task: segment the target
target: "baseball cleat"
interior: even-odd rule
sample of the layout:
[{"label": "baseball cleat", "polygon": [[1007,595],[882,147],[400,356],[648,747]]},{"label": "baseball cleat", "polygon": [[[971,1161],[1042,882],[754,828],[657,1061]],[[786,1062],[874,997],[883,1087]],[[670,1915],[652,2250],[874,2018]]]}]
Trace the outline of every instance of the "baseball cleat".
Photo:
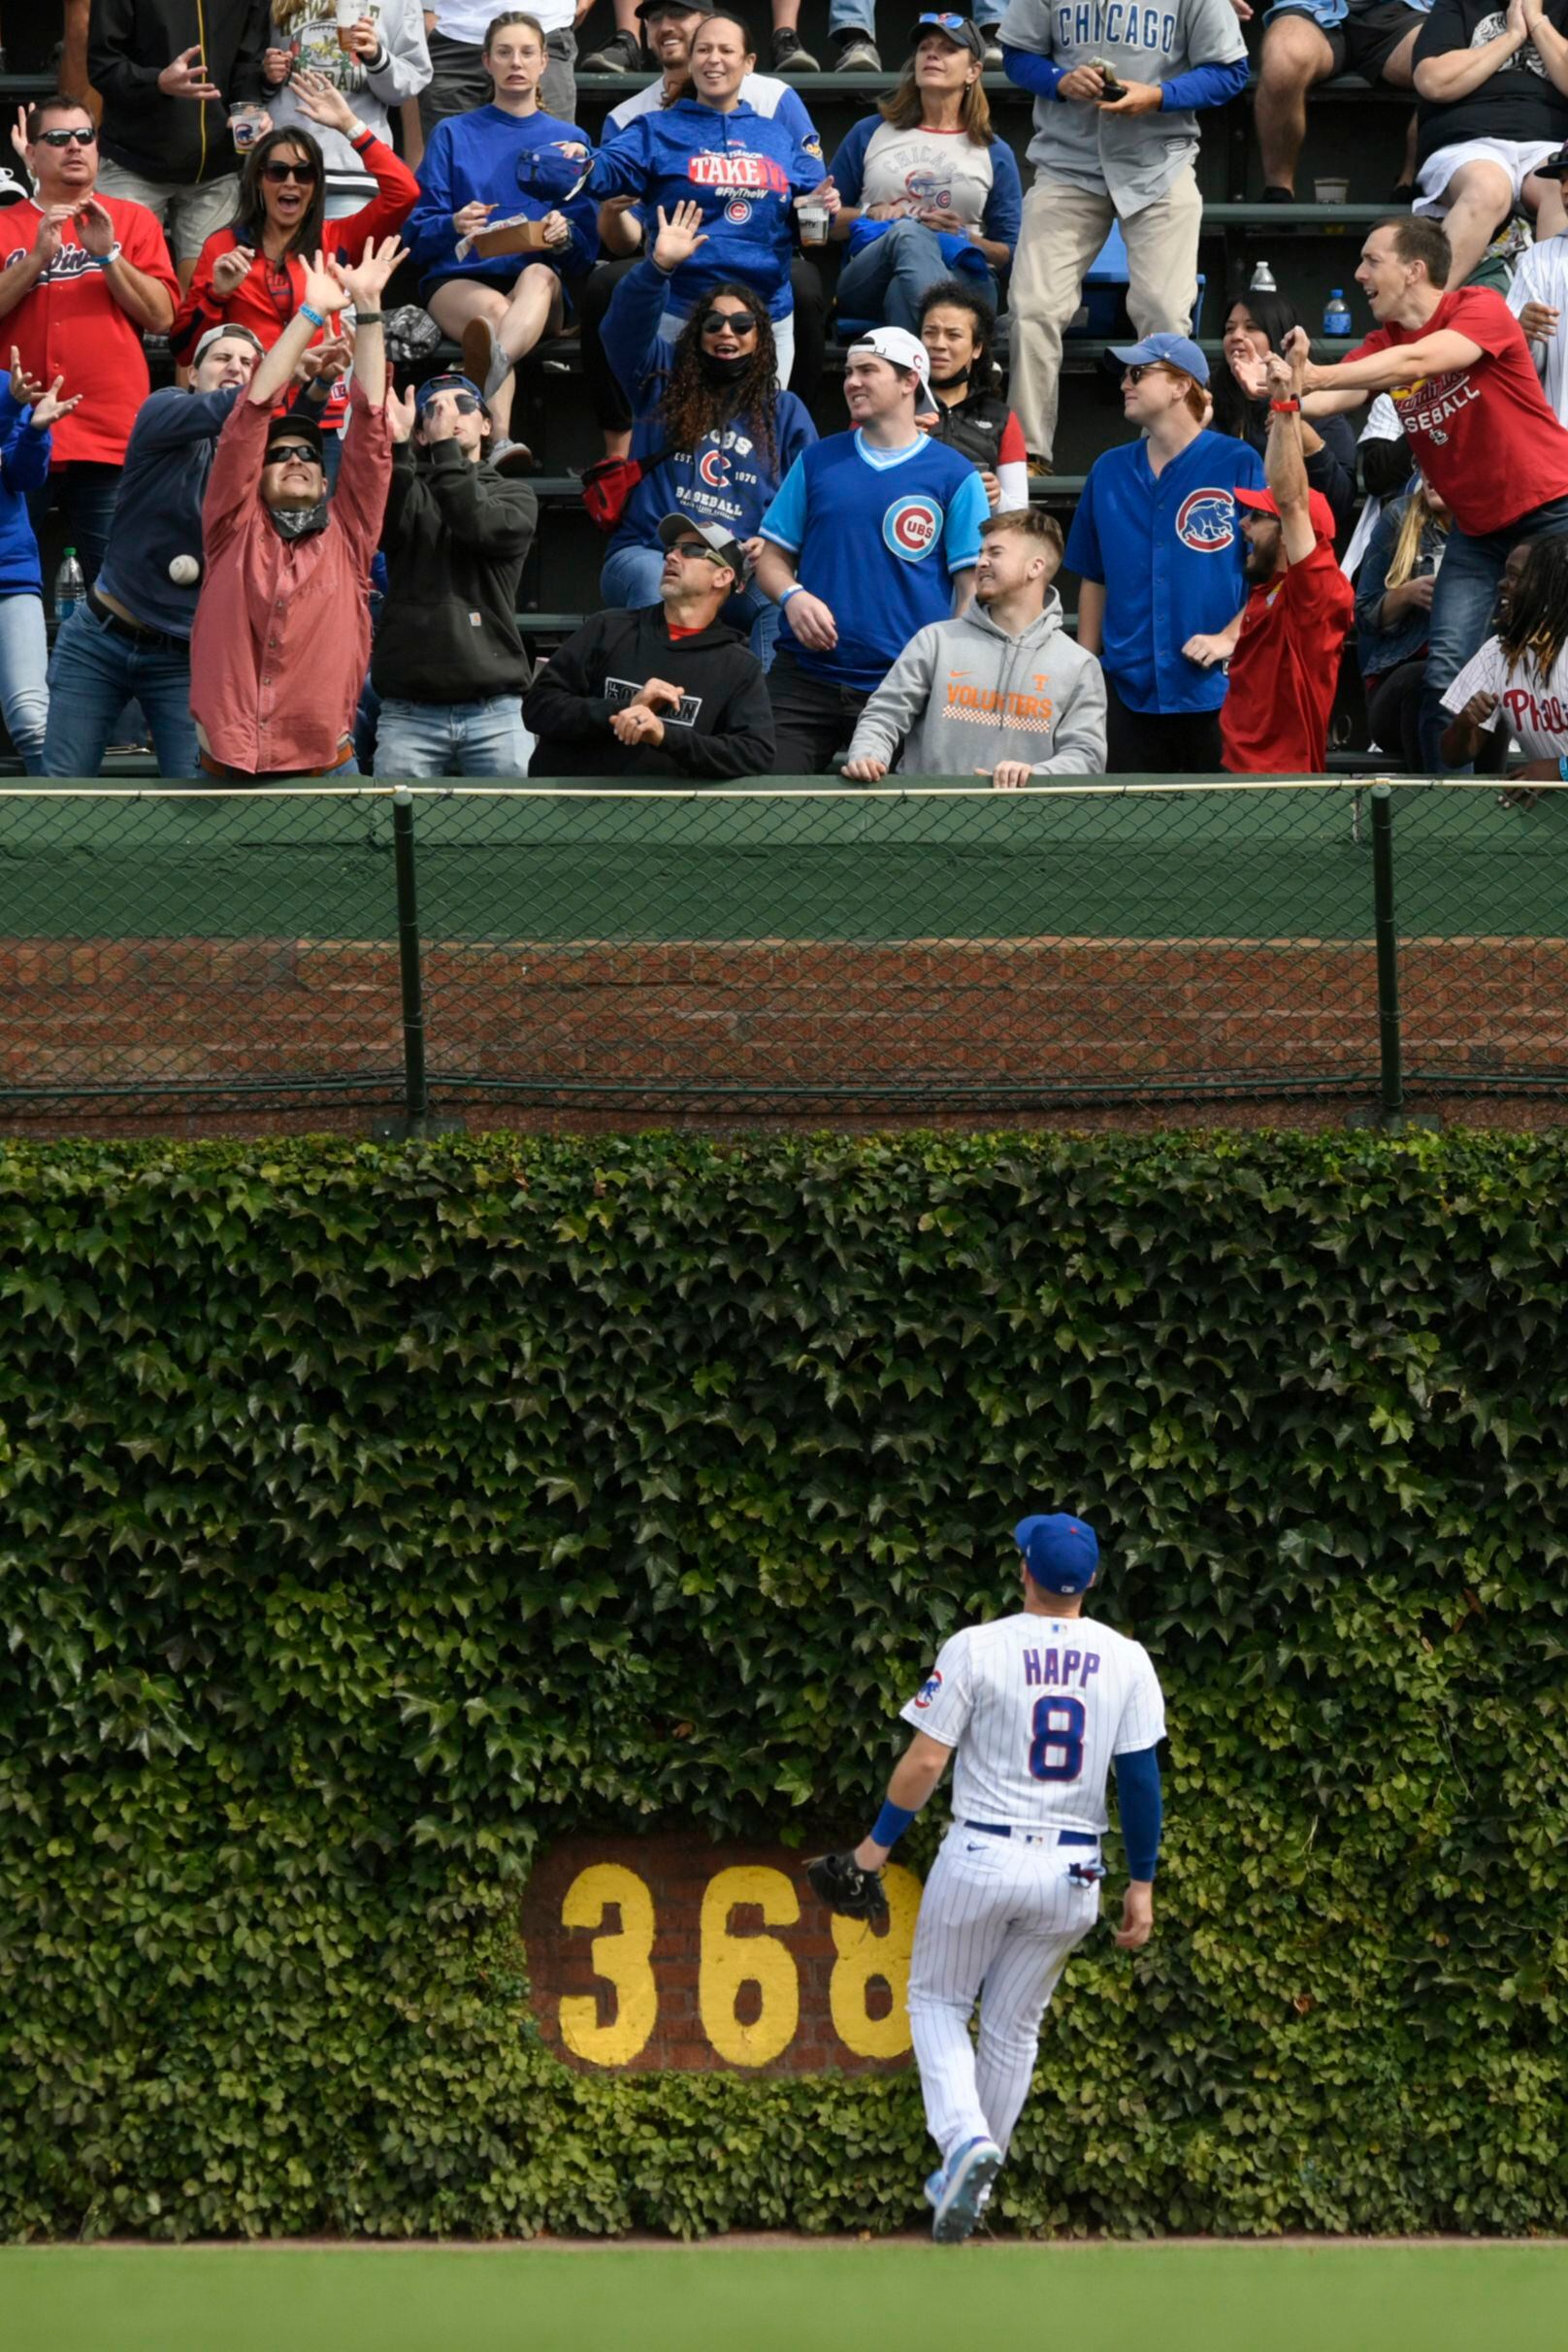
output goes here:
[{"label": "baseball cleat", "polygon": [[944,2168],[939,2168],[928,2176],[924,2185],[924,2194],[927,2201],[934,2209],[940,2201],[944,2177]]},{"label": "baseball cleat", "polygon": [[944,2171],[932,2224],[932,2238],[936,2243],[959,2243],[964,2241],[972,2232],[1003,2158],[996,2142],[982,2137],[965,2142],[949,2160]]}]

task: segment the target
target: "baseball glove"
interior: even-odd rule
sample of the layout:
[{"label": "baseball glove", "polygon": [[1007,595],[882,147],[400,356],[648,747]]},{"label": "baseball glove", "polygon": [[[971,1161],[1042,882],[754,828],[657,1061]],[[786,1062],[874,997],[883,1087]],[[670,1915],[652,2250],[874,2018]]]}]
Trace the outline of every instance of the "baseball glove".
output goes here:
[{"label": "baseball glove", "polygon": [[843,1916],[884,1924],[889,1918],[889,1909],[880,1871],[865,1869],[858,1865],[850,1852],[825,1854],[810,1861],[804,1866],[810,1885],[833,1911]]}]

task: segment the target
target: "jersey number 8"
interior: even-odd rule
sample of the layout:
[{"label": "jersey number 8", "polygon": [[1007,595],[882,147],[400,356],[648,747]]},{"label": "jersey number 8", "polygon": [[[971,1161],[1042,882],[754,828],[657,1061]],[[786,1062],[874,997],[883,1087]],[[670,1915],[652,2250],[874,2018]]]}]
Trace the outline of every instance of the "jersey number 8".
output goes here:
[{"label": "jersey number 8", "polygon": [[1041,1781],[1063,1782],[1076,1780],[1082,1773],[1086,1713],[1082,1700],[1067,1696],[1042,1697],[1034,1706],[1031,1727],[1032,1739],[1029,1754],[1029,1768],[1032,1777]]}]

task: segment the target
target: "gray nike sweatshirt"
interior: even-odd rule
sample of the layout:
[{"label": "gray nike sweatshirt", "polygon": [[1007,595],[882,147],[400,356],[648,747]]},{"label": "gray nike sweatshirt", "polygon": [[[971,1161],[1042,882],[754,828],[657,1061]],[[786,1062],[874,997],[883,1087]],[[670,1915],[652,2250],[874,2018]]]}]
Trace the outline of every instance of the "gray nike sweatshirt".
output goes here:
[{"label": "gray nike sweatshirt", "polygon": [[1005,760],[1024,761],[1041,777],[1104,773],[1106,750],[1106,697],[1099,662],[1064,633],[1060,597],[1051,589],[1039,619],[1014,637],[1008,635],[974,603],[959,617],[929,625],[916,634],[861,713],[848,759],[878,758],[891,766],[900,741],[899,774],[966,777]]}]

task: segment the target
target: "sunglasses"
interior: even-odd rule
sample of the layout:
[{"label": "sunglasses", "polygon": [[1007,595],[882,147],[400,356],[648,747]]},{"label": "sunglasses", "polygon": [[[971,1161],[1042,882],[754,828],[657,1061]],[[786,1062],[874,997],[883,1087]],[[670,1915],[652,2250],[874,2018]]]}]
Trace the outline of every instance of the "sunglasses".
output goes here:
[{"label": "sunglasses", "polygon": [[1135,385],[1141,382],[1145,376],[1161,371],[1162,362],[1134,364],[1125,367],[1123,373],[1123,380]]},{"label": "sunglasses", "polygon": [[727,328],[738,336],[757,332],[757,322],[749,311],[724,312],[713,310],[705,314],[702,321],[702,331],[706,334],[718,334]]},{"label": "sunglasses", "polygon": [[268,445],[264,462],[269,467],[279,465],[297,459],[315,466],[320,466],[322,461],[316,451],[308,444],[294,443],[279,443]]},{"label": "sunglasses", "polygon": [[701,540],[675,541],[670,552],[688,560],[702,558],[718,568],[725,568],[723,558]]},{"label": "sunglasses", "polygon": [[482,405],[479,399],[470,391],[438,385],[433,393],[427,386],[427,397],[420,406],[419,413],[422,417],[441,391],[449,390],[455,411],[462,416],[480,412]]},{"label": "sunglasses", "polygon": [[261,166],[262,177],[272,183],[279,185],[291,180],[305,185],[313,183],[317,177],[316,167],[311,162],[292,163],[269,160]]},{"label": "sunglasses", "polygon": [[934,27],[966,43],[972,31],[971,19],[956,13],[924,13],[917,17],[917,27]]},{"label": "sunglasses", "polygon": [[44,130],[40,132],[37,143],[59,150],[73,144],[84,147],[95,144],[98,136],[96,128],[88,126],[66,129]]}]

